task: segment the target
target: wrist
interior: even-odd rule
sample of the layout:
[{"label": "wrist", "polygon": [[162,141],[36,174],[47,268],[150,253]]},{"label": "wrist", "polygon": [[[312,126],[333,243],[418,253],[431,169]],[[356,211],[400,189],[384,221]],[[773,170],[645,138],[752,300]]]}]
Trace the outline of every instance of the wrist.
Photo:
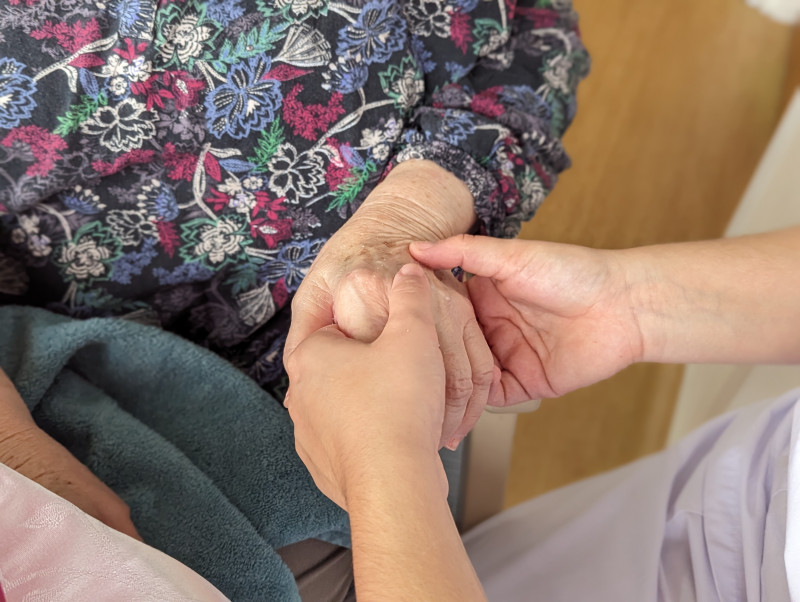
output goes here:
[{"label": "wrist", "polygon": [[367,197],[351,220],[366,225],[373,234],[376,230],[397,242],[409,242],[413,240],[438,240],[468,232],[472,227],[476,219],[472,196],[465,184],[449,171],[430,161],[424,160],[410,160],[396,165],[380,185]]},{"label": "wrist", "polygon": [[[362,449],[341,463],[343,474],[343,492],[349,510],[352,504],[367,503],[376,496],[382,496],[395,490],[404,488],[413,483],[413,488],[427,486],[438,487],[439,458],[437,453],[421,445],[416,447],[406,445],[400,446],[387,441],[378,448]],[[446,490],[442,495],[446,499]]]},{"label": "wrist", "polygon": [[684,308],[690,292],[680,289],[667,271],[663,270],[657,257],[650,247],[640,247],[622,251],[629,305],[633,313],[641,342],[641,351],[636,361],[643,362],[671,362],[670,341],[676,331],[680,330],[682,321],[687,317]]}]

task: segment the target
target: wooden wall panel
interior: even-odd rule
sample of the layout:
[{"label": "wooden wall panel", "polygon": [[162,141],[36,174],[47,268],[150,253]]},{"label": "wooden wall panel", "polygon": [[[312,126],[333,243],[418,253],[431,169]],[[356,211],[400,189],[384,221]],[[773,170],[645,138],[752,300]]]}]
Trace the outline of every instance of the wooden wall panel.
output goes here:
[{"label": "wooden wall panel", "polygon": [[[713,237],[722,233],[778,121],[791,41],[791,28],[773,23],[738,0],[648,0],[640,3],[627,0],[575,0],[585,42],[593,58],[593,72],[580,88],[578,116],[564,142],[574,162],[534,220],[525,226],[522,237],[610,248]],[[545,401],[540,411],[519,417],[506,501],[509,506],[567,482],[619,465],[663,446],[682,369],[676,366],[637,365],[606,382],[556,400]]]}]

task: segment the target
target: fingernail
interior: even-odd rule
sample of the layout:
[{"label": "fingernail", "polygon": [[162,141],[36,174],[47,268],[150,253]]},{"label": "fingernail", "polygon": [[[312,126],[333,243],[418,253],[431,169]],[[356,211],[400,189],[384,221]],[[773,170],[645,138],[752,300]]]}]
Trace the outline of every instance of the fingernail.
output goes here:
[{"label": "fingernail", "polygon": [[423,275],[422,268],[418,264],[414,263],[409,263],[402,266],[397,273],[405,276],[419,276]]},{"label": "fingernail", "polygon": [[435,242],[425,241],[416,241],[411,243],[411,245],[415,250],[420,251],[425,251],[435,246]]},{"label": "fingernail", "polygon": [[449,441],[445,447],[449,450],[455,452],[463,438],[461,437],[455,436],[457,437],[454,437]]}]

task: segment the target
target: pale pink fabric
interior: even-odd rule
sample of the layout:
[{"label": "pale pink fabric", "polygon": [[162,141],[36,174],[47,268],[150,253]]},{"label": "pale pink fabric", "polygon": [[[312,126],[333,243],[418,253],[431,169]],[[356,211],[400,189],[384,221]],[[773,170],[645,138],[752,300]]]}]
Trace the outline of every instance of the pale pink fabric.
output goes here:
[{"label": "pale pink fabric", "polygon": [[157,550],[109,528],[61,498],[0,463],[0,584],[0,602],[5,598],[8,602],[71,601],[193,601],[212,602],[228,600],[216,588],[186,566]]}]

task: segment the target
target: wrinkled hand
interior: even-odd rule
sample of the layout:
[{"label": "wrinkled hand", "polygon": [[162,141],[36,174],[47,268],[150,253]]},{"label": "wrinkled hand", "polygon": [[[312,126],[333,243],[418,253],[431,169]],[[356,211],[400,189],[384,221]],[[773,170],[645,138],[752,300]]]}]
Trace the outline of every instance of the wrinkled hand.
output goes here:
[{"label": "wrinkled hand", "polygon": [[502,370],[500,386],[494,389],[489,404],[502,406],[540,398],[556,397],[609,377],[642,357],[642,336],[634,313],[624,268],[618,252],[597,250],[569,245],[519,240],[501,240],[482,237],[457,236],[428,247],[425,243],[413,243],[410,249],[413,256],[424,264],[437,269],[459,266],[476,276],[467,281],[468,291],[483,331]]},{"label": "wrinkled hand", "polygon": [[0,405],[4,410],[4,418],[15,412],[13,426],[6,423],[0,433],[0,462],[70,502],[82,510],[110,527],[137,539],[141,540],[131,520],[128,506],[107,486],[65,448],[37,427],[25,409],[24,403],[6,375],[0,369]]},{"label": "wrinkled hand", "polygon": [[441,485],[446,496],[447,482],[437,454],[444,415],[445,367],[439,347],[434,318],[432,291],[423,271],[417,264],[409,264],[398,272],[389,293],[389,318],[380,335],[370,344],[351,339],[334,324],[318,330],[303,340],[284,360],[291,381],[285,404],[294,423],[296,449],[321,491],[343,508],[347,510],[347,486],[376,471],[391,470],[392,462],[397,458],[436,462],[441,471]]},{"label": "wrinkled hand", "polygon": [[[455,228],[467,229],[470,221],[455,226],[446,218],[437,221],[436,214],[449,211],[447,201],[430,195],[450,194],[440,179],[432,189],[431,178],[420,178],[419,174],[430,168],[425,161],[413,166],[401,163],[370,195],[356,213],[325,245],[298,289],[292,305],[292,323],[286,346],[286,357],[305,339],[324,326],[335,324],[349,337],[365,342],[374,341],[383,329],[388,317],[388,301],[392,280],[401,266],[412,260],[407,249],[408,242],[421,238],[442,238]],[[446,412],[440,440],[441,445],[455,446],[471,429],[483,412],[495,374],[493,358],[475,317],[464,287],[447,270],[427,273],[432,288],[437,332],[446,369]],[[412,199],[422,199],[425,209],[417,207]]]}]

